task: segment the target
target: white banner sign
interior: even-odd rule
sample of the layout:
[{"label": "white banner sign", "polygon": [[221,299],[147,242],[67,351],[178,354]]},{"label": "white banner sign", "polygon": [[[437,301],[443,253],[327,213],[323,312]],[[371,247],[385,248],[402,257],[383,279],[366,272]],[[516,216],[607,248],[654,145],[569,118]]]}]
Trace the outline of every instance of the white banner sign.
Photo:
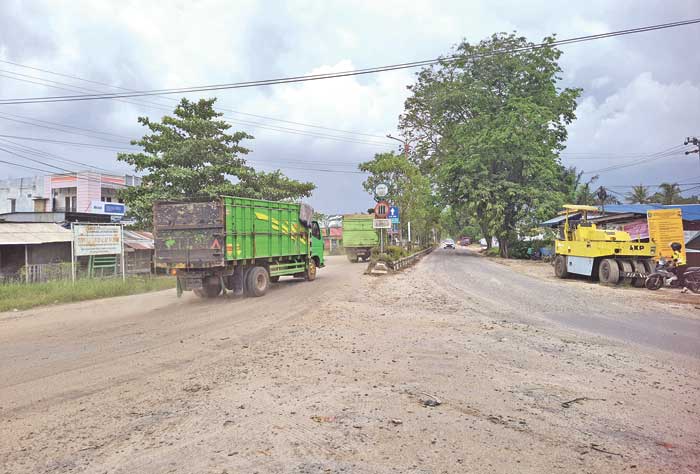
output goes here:
[{"label": "white banner sign", "polygon": [[113,255],[122,253],[122,226],[105,224],[104,225],[86,224],[73,224],[74,252],[74,256],[105,255]]},{"label": "white banner sign", "polygon": [[374,219],[373,222],[373,228],[376,229],[389,229],[393,226],[390,219]]}]

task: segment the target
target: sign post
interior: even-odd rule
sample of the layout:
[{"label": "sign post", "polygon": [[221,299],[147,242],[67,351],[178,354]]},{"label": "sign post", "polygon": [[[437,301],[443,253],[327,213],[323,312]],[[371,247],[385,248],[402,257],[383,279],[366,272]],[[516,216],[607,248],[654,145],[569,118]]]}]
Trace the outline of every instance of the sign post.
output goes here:
[{"label": "sign post", "polygon": [[384,218],[375,218],[373,221],[373,229],[380,229],[380,252],[383,253],[384,251],[384,234],[383,229],[391,229],[391,220]]},{"label": "sign post", "polygon": [[74,223],[71,223],[71,231],[72,235],[71,244],[71,268],[72,282],[75,283],[76,277],[75,253],[75,238]]},{"label": "sign post", "polygon": [[119,255],[122,269],[122,278],[125,279],[125,264],[123,234],[123,226],[121,223],[117,224],[89,224],[71,223],[71,229],[73,233],[72,252],[72,267],[73,281],[75,281],[76,275],[76,258],[82,256]]},{"label": "sign post", "polygon": [[124,246],[124,226],[121,224],[119,225],[120,229],[121,252],[120,260],[120,264],[122,269],[122,280],[125,281],[126,277],[125,257]]}]

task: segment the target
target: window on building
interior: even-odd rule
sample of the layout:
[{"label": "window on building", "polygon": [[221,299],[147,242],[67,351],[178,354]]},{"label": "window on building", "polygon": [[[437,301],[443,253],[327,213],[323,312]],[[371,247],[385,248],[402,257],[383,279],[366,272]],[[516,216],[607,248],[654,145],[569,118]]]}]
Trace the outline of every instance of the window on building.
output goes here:
[{"label": "window on building", "polygon": [[16,213],[16,199],[11,198],[10,200],[9,198],[10,204],[10,212],[14,213],[15,211]]},{"label": "window on building", "polygon": [[106,202],[112,202],[112,198],[110,197],[106,197]]}]

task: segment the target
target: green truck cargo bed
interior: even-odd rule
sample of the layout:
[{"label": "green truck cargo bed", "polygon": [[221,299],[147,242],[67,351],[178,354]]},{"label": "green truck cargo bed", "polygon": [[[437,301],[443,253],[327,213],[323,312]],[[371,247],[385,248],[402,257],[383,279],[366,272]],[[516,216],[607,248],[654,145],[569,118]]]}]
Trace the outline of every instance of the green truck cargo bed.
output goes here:
[{"label": "green truck cargo bed", "polygon": [[228,261],[280,257],[309,256],[311,249],[309,228],[303,225],[300,220],[302,204],[233,197],[228,196],[206,201],[178,202],[155,202],[154,207],[154,232],[157,264],[190,268],[205,268],[222,266]]},{"label": "green truck cargo bed", "polygon": [[377,231],[373,227],[373,216],[368,214],[352,214],[343,216],[343,247],[348,248],[369,248],[377,246],[379,242]]}]

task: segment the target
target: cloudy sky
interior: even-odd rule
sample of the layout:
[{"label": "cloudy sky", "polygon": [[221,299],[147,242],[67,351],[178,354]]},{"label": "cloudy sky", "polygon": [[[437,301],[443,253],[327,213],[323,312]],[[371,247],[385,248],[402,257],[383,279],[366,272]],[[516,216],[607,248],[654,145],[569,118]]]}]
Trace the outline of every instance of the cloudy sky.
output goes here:
[{"label": "cloudy sky", "polygon": [[[433,58],[446,53],[463,38],[473,43],[496,32],[516,30],[536,42],[553,33],[565,38],[700,17],[700,3],[696,0],[590,0],[556,8],[551,1],[490,0],[486,1],[258,1],[37,1],[1,0],[0,5],[0,99],[119,90],[108,86],[144,90],[233,82],[346,70]],[[675,149],[673,154],[653,154],[681,145],[686,136],[700,136],[700,24],[562,47],[563,85],[584,88],[563,161],[600,177],[599,182],[623,194],[629,185],[679,181],[685,190],[700,182],[700,159]],[[372,199],[363,192],[356,164],[399,145],[383,137],[395,130],[415,70],[404,70],[373,75],[201,94],[218,97],[218,105],[235,126],[256,136],[244,144],[253,150],[249,163],[262,170],[281,169],[291,177],[315,181],[317,188],[310,203],[326,213],[366,210]],[[0,106],[0,160],[47,170],[47,164],[70,170],[86,168],[86,164],[123,173],[129,169],[114,159],[117,151],[143,132],[135,121],[139,114],[159,118],[173,107],[173,98],[142,98],[123,101],[94,101]],[[0,162],[0,177],[33,175],[40,172]],[[40,140],[76,142],[82,146]]]}]

